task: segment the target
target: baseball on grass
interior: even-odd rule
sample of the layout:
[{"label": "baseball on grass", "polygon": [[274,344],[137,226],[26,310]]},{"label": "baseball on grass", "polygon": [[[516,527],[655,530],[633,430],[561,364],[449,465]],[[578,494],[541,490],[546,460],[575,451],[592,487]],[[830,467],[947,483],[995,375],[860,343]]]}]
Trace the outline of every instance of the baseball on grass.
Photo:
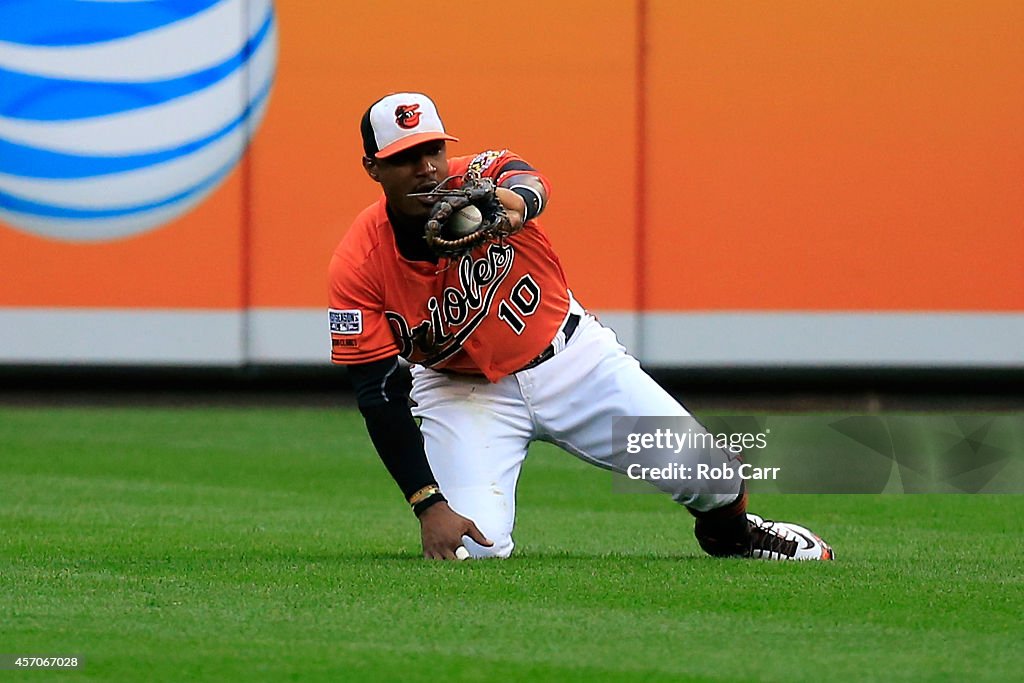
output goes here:
[{"label": "baseball on grass", "polygon": [[468,559],[471,556],[467,549],[463,546],[459,546],[455,551],[455,558],[460,561]]},{"label": "baseball on grass", "polygon": [[446,224],[445,227],[449,239],[455,239],[463,237],[472,233],[478,229],[484,220],[480,209],[473,205],[468,205],[453,214]]}]

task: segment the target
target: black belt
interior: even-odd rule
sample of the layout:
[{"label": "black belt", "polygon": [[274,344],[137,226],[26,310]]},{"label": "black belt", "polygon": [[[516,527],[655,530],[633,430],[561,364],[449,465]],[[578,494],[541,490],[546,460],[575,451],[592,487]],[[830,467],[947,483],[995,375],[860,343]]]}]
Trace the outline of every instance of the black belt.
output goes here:
[{"label": "black belt", "polygon": [[[552,344],[516,372],[522,372],[536,367],[553,357],[556,352],[553,344]],[[576,330],[581,320],[581,316],[574,313],[569,315],[561,331],[564,337],[565,342],[567,343]]]}]

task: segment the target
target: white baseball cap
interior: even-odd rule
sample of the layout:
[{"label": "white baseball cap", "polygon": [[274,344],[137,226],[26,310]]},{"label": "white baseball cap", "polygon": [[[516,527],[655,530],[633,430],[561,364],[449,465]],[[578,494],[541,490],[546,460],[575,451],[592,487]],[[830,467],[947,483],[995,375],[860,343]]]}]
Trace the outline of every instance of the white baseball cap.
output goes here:
[{"label": "white baseball cap", "polygon": [[361,124],[364,151],[367,157],[385,158],[421,143],[436,140],[459,141],[456,137],[447,134],[432,100],[422,93],[396,93],[385,96],[373,104],[364,115]]}]

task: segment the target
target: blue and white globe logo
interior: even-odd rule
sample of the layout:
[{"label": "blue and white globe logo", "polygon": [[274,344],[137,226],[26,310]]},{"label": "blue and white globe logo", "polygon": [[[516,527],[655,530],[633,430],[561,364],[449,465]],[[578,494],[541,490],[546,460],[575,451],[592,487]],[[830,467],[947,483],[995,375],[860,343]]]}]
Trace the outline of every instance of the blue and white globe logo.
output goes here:
[{"label": "blue and white globe logo", "polygon": [[192,209],[221,184],[239,160],[266,110],[278,53],[273,0],[0,0],[0,220],[32,234],[70,241],[100,241],[138,234],[162,225]]}]

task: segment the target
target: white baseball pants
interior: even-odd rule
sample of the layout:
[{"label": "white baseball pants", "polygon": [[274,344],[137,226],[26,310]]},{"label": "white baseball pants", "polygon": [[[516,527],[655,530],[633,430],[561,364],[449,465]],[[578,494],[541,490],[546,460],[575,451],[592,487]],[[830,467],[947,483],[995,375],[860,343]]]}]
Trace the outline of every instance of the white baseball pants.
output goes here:
[{"label": "white baseball pants", "polygon": [[[464,545],[473,557],[507,557],[512,553],[516,484],[531,441],[540,440],[554,443],[568,452],[599,467],[622,472],[623,452],[616,453],[612,435],[613,416],[686,416],[690,413],[643,371],[638,363],[618,342],[613,332],[587,313],[574,301],[570,313],[579,313],[583,318],[569,342],[552,357],[537,367],[511,375],[493,384],[484,378],[446,374],[413,365],[413,414],[420,419],[429,464],[452,509],[473,520],[495,546],[486,548],[464,537]],[[741,480],[736,479],[733,492],[722,493],[721,482],[712,492],[698,481],[662,480],[654,483],[681,504],[704,512],[732,502],[738,494]],[[719,458],[708,464],[719,465],[728,461],[724,452],[691,454],[696,459]],[[680,461],[680,455],[666,451],[663,464]]]}]

